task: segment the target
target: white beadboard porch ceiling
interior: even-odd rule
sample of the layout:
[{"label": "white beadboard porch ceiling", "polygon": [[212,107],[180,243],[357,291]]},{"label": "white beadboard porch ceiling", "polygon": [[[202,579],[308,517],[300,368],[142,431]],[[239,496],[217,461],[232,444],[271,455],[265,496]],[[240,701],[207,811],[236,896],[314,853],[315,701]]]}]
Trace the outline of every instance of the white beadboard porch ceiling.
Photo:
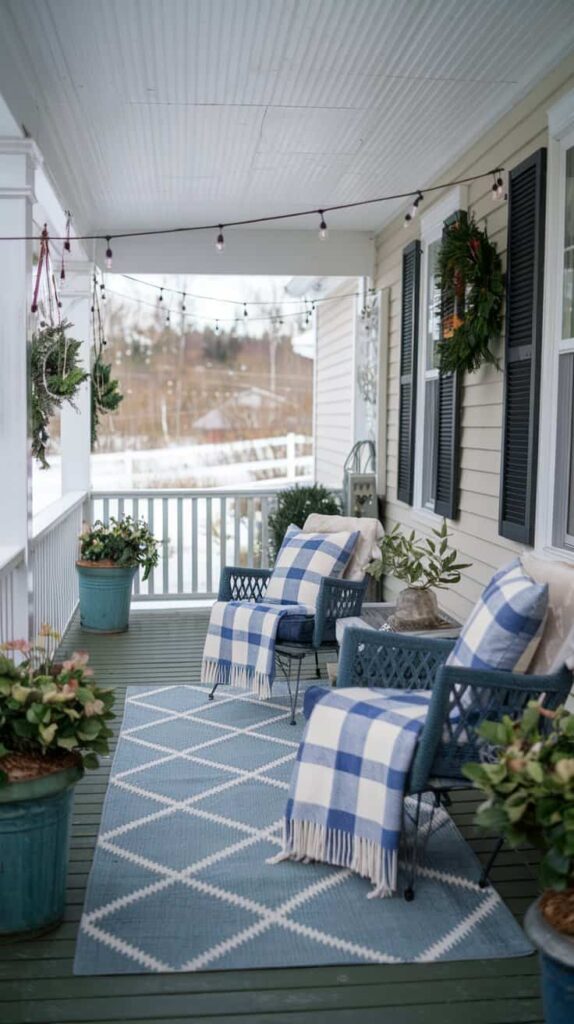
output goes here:
[{"label": "white beadboard porch ceiling", "polygon": [[[72,209],[78,228],[103,233],[228,220],[350,201],[423,186],[574,47],[574,0],[239,0],[0,0],[0,89],[15,116],[40,146],[64,204]],[[390,204],[329,215],[330,228],[377,230],[397,208]],[[287,222],[284,226],[316,228],[315,222]]]}]

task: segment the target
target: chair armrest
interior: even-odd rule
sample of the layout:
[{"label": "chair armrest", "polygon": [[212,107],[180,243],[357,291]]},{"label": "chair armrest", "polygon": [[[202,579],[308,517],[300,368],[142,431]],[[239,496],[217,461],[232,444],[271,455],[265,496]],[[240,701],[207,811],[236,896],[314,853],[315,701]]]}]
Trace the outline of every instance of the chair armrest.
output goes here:
[{"label": "chair armrest", "polygon": [[531,675],[493,670],[480,670],[444,665],[438,669],[428,714],[413,763],[410,778],[410,792],[418,792],[424,789],[430,775],[463,780],[462,765],[485,758],[485,747],[475,731],[484,720],[499,721],[505,714],[512,718],[519,717],[529,701],[543,698],[544,706],[553,709],[565,702],[572,684],[572,674],[566,667],[551,675]]},{"label": "chair armrest", "polygon": [[451,639],[415,637],[400,633],[350,627],[345,630],[339,662],[337,686],[369,686],[405,689],[429,689],[433,687],[437,671],[453,648],[455,641]]},{"label": "chair armrest", "polygon": [[269,579],[272,573],[271,569],[226,566],[222,569],[218,594],[218,601],[242,600],[253,601],[260,601],[264,596]]},{"label": "chair armrest", "polygon": [[321,580],[315,613],[315,620],[313,640],[313,647],[319,648],[323,642],[326,624],[334,623],[338,619],[345,617],[360,616],[363,601],[369,580],[354,581],[330,577],[326,577]]}]

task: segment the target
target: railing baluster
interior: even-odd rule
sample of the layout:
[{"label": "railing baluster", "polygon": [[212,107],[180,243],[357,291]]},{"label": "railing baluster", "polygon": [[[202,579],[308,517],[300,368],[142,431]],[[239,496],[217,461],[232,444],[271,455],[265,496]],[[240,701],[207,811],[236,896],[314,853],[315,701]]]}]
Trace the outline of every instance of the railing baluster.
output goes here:
[{"label": "railing baluster", "polygon": [[163,532],[162,545],[162,550],[163,568],[162,579],[163,587],[162,592],[164,595],[169,593],[169,521],[168,498],[164,497],[162,501],[162,528]]},{"label": "railing baluster", "polygon": [[213,542],[212,519],[212,500],[209,495],[206,499],[206,589],[206,593],[211,594],[213,591],[212,568],[212,548]]},{"label": "railing baluster", "polygon": [[261,566],[267,568],[269,564],[269,553],[268,546],[269,542],[268,531],[268,500],[266,496],[261,496]]},{"label": "railing baluster", "polygon": [[234,560],[233,564],[236,566],[241,566],[241,537],[240,533],[241,525],[241,499],[237,496],[235,496],[234,503]]},{"label": "railing baluster", "polygon": [[248,558],[247,565],[252,568],[253,564],[254,544],[254,499],[250,497],[247,500],[248,530]]},{"label": "railing baluster", "polygon": [[[153,535],[154,531],[154,499],[149,497],[147,503],[148,507],[147,518],[149,530]],[[148,579],[148,594],[154,594],[155,590],[154,585],[155,569],[152,570]]]},{"label": "railing baluster", "polygon": [[177,593],[182,594],[184,590],[183,575],[183,547],[184,543],[183,524],[183,497],[177,496],[177,544],[176,548],[177,552]]},{"label": "railing baluster", "polygon": [[226,564],[227,558],[227,502],[225,497],[220,497],[220,543],[219,547],[220,557],[220,565],[219,563],[220,573]]},{"label": "railing baluster", "polygon": [[198,499],[192,496],[192,549],[191,554],[192,562],[191,569],[192,583],[191,588],[193,594],[197,593],[198,585],[198,506],[197,508]]},{"label": "railing baluster", "polygon": [[[133,499],[132,507],[132,511],[133,517],[136,522],[139,520],[139,500],[137,497]],[[140,571],[138,571],[135,576],[134,580],[133,595],[139,595],[141,590],[140,581]]]},{"label": "railing baluster", "polygon": [[106,496],[103,501],[103,522],[107,525],[109,521],[109,500]]}]

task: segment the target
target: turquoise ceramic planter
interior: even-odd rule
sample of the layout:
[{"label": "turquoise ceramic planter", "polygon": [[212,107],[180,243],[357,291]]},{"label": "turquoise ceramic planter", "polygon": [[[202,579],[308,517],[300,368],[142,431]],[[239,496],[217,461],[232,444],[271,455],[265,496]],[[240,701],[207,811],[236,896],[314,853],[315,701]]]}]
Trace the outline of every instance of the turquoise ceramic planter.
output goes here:
[{"label": "turquoise ceramic planter", "polygon": [[124,567],[104,566],[82,562],[77,564],[79,579],[80,618],[82,628],[91,632],[118,633],[128,630],[132,586],[137,567]]},{"label": "turquoise ceramic planter", "polygon": [[540,953],[542,992],[546,1024],[571,1024],[574,1019],[574,938],[561,934],[551,927],[541,913],[539,904],[535,903],[528,909],[525,920],[525,929],[529,938],[538,949]]},{"label": "turquoise ceramic planter", "polygon": [[60,923],[64,916],[69,839],[74,786],[83,773],[81,767],[72,766],[66,770],[34,780],[10,784],[0,789],[0,939],[13,938],[47,931]]}]

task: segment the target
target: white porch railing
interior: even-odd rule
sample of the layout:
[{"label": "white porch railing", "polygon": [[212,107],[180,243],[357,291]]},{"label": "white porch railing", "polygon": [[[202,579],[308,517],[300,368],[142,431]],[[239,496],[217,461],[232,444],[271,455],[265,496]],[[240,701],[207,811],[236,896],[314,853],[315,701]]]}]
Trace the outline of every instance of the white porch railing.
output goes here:
[{"label": "white porch railing", "polygon": [[24,557],[24,551],[10,551],[3,549],[0,552],[0,644],[15,638],[15,591],[16,587],[15,580],[15,574],[20,567]]},{"label": "white porch railing", "polygon": [[30,561],[33,585],[32,612],[32,635],[36,636],[42,624],[47,623],[54,629],[63,634],[78,604],[78,590],[75,566],[78,549],[78,537],[81,532],[86,496],[83,492],[72,492],[50,506],[34,519],[33,539],[31,544]]},{"label": "white porch railing", "polygon": [[119,491],[92,494],[92,521],[100,519],[107,524],[111,516],[120,517],[125,514],[144,519],[155,536],[160,539],[160,562],[145,584],[136,579],[133,598],[140,600],[211,598],[216,596],[221,568],[227,564],[266,567],[269,563],[268,517],[274,506],[279,488],[258,490],[155,490]]}]

